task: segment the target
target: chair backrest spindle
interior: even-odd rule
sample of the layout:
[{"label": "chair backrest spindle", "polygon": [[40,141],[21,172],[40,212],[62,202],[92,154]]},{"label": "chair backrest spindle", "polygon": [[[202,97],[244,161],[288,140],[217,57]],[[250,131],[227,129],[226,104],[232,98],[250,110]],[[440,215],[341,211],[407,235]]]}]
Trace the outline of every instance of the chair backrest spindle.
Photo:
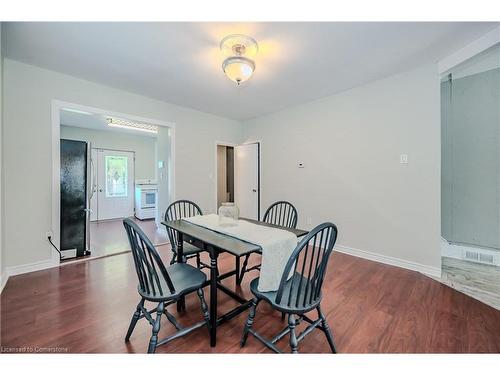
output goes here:
[{"label": "chair backrest spindle", "polygon": [[296,228],[297,223],[298,219],[298,215],[297,211],[293,205],[289,202],[285,201],[279,201],[272,204],[266,211],[263,218],[263,221],[272,224],[290,228]]}]

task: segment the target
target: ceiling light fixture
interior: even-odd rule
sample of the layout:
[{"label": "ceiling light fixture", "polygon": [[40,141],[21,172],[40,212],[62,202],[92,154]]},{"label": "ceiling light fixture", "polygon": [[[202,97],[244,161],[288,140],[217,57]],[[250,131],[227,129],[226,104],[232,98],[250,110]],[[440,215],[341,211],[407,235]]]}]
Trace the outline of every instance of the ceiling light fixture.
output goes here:
[{"label": "ceiling light fixture", "polygon": [[112,127],[121,128],[132,130],[136,130],[146,132],[157,134],[158,132],[158,126],[156,125],[149,124],[136,122],[128,120],[117,118],[108,117],[107,122],[108,126]]},{"label": "ceiling light fixture", "polygon": [[220,48],[224,55],[229,56],[223,61],[222,68],[227,77],[239,85],[243,82],[247,81],[252,75],[255,70],[255,62],[250,57],[255,56],[258,51],[258,44],[254,39],[248,36],[239,34],[235,34],[225,37],[220,44]]}]

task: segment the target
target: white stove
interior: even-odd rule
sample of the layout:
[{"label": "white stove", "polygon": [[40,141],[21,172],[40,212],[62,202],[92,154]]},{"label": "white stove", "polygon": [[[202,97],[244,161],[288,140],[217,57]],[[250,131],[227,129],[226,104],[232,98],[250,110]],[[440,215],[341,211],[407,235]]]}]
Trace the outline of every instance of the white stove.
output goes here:
[{"label": "white stove", "polygon": [[156,217],[157,207],[158,190],[157,185],[157,180],[151,179],[139,179],[135,181],[135,215],[138,219],[143,220],[148,219],[152,219]]}]

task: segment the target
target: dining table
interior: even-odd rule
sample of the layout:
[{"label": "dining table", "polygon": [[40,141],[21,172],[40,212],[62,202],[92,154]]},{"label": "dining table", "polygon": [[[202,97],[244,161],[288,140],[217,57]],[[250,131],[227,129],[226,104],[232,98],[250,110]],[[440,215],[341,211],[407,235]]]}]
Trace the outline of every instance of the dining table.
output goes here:
[{"label": "dining table", "polygon": [[[252,300],[245,298],[221,283],[222,280],[235,275],[237,278],[239,274],[239,258],[252,253],[258,253],[263,250],[259,245],[253,244],[231,236],[180,219],[171,221],[161,221],[164,226],[172,229],[176,232],[178,240],[177,257],[177,262],[181,263],[186,261],[183,253],[183,243],[186,242],[208,253],[210,260],[208,267],[210,270],[210,277],[206,285],[209,285],[210,295],[209,307],[210,323],[210,346],[215,348],[217,340],[217,327],[235,317],[246,310],[251,306]],[[238,302],[238,306],[227,312],[219,316],[217,310],[217,295],[219,290]],[[218,267],[218,256],[223,253],[227,253],[235,256],[237,260],[235,269],[223,274],[219,274]],[[298,237],[306,235],[309,231],[271,224],[252,219],[240,218],[240,220],[245,220],[255,224],[289,231],[293,233]],[[185,302],[183,297],[177,303],[177,308],[180,312],[185,309]]]}]

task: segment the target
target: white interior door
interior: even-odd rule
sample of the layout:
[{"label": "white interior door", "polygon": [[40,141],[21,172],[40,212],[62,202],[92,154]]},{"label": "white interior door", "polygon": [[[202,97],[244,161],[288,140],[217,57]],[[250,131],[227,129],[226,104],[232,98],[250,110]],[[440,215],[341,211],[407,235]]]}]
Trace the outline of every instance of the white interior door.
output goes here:
[{"label": "white interior door", "polygon": [[256,143],[235,146],[235,201],[240,211],[240,216],[242,217],[259,220],[259,144]]},{"label": "white interior door", "polygon": [[134,153],[132,152],[105,150],[99,149],[97,158],[97,220],[105,220],[132,216],[134,213]]}]

